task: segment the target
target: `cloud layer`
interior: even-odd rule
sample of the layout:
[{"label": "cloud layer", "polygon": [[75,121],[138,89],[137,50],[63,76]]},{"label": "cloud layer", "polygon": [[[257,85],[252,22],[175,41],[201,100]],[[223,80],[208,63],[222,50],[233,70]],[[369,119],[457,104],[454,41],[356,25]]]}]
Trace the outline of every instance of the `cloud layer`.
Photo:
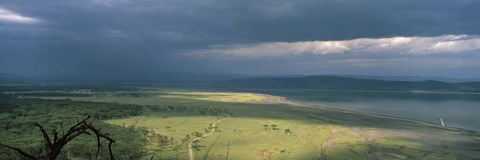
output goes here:
[{"label": "cloud layer", "polygon": [[17,13],[1,8],[0,9],[0,21],[2,21],[16,23],[32,24],[40,22],[40,20],[34,18],[23,16]]},{"label": "cloud layer", "polygon": [[463,53],[480,50],[480,37],[476,36],[458,35],[442,35],[444,36],[428,37],[401,37],[379,38],[362,38],[349,40],[335,41],[311,41],[289,42],[273,42],[248,45],[228,45],[212,46],[210,49],[195,51],[189,54],[196,55],[208,55],[212,54],[243,57],[268,57],[283,56],[305,54],[321,55],[351,53],[389,53],[415,55],[423,55],[449,53]]},{"label": "cloud layer", "polygon": [[81,77],[90,75],[101,76],[108,74],[123,75],[135,75],[146,72],[150,73],[167,72],[207,72],[253,74],[318,74],[326,73],[385,74],[435,74],[474,76],[480,77],[480,64],[472,62],[480,61],[478,50],[478,36],[480,36],[480,24],[478,20],[480,0],[437,0],[433,1],[399,0],[246,0],[237,1],[221,0],[61,0],[36,1],[27,0],[0,0],[0,72],[24,75],[75,74]]}]

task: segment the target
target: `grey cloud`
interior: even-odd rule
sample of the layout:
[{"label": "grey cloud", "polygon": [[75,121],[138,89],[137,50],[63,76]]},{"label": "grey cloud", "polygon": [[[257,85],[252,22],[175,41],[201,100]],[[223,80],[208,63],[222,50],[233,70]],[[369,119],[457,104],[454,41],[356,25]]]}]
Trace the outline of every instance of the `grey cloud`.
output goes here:
[{"label": "grey cloud", "polygon": [[247,58],[272,57],[285,56],[292,55],[297,56],[301,54],[323,55],[332,54],[357,53],[372,53],[395,54],[420,55],[443,54],[458,54],[470,52],[476,52],[480,51],[480,39],[478,36],[456,35],[442,35],[444,36],[428,37],[405,37],[373,38],[365,38],[348,40],[334,41],[310,41],[288,42],[273,42],[248,45],[229,45],[213,46],[209,49],[190,52],[189,54],[193,56],[209,56],[213,55],[242,57]]},{"label": "grey cloud", "polygon": [[[291,68],[282,72],[323,73],[329,69],[311,66],[305,67],[299,63],[315,58],[304,55],[288,59],[250,60],[231,60],[219,59],[215,56],[207,59],[191,57],[183,54],[187,51],[206,49],[213,45],[228,45],[282,42],[339,40],[362,38],[381,38],[399,36],[437,36],[450,34],[459,35],[480,35],[480,24],[478,20],[480,1],[458,0],[419,1],[413,0],[398,1],[394,0],[328,0],[324,1],[308,0],[289,1],[285,0],[269,0],[265,1],[249,0],[240,1],[208,0],[201,1],[195,0],[87,0],[83,1],[65,0],[38,1],[22,0],[5,0],[0,2],[0,7],[23,16],[39,19],[42,23],[31,25],[0,22],[0,63],[0,72],[24,74],[79,73],[95,72],[99,75],[104,73],[182,71],[256,73],[283,73],[271,68]],[[347,65],[328,68],[333,72],[345,70],[350,67]],[[343,57],[321,58],[319,62],[333,61]],[[292,61],[300,62],[289,65],[281,65]],[[467,68],[461,68],[465,72],[472,72]],[[365,58],[375,59],[374,55]]]}]

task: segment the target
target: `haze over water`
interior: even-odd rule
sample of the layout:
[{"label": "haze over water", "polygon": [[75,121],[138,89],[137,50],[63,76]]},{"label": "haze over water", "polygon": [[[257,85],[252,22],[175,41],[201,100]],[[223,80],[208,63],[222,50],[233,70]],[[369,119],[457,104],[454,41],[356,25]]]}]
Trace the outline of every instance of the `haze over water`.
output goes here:
[{"label": "haze over water", "polygon": [[478,123],[478,116],[480,113],[480,94],[450,94],[428,93],[389,92],[373,92],[351,91],[333,91],[311,90],[278,90],[253,90],[256,92],[284,96],[290,100],[317,105],[323,105],[329,107],[343,109],[351,111],[391,116],[397,117],[431,122],[440,124],[438,118],[443,118],[447,126],[456,127],[480,131],[480,123]]},{"label": "haze over water", "polygon": [[360,98],[352,98],[352,101],[343,101],[329,102],[318,100],[320,101],[313,101],[314,104],[324,104],[331,107],[339,108],[361,112],[385,115],[434,122],[439,122],[436,118],[443,118],[448,126],[458,127],[476,130],[480,130],[480,125],[478,122],[478,115],[480,112],[480,102],[476,101],[460,100],[433,101],[413,99],[382,99]]}]

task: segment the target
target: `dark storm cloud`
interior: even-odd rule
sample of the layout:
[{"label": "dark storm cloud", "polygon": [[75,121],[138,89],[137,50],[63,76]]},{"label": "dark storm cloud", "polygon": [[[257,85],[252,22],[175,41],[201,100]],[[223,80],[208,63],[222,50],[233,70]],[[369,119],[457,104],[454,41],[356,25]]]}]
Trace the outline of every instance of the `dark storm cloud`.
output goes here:
[{"label": "dark storm cloud", "polygon": [[[21,23],[12,19],[0,20],[0,72],[15,73],[29,75],[76,73],[80,74],[95,73],[91,75],[171,71],[214,72],[232,72],[283,73],[274,69],[270,66],[278,66],[282,68],[298,68],[285,70],[285,72],[315,73],[321,69],[315,69],[314,65],[305,66],[310,57],[298,63],[294,58],[286,59],[238,60],[234,63],[214,57],[206,60],[192,57],[183,53],[200,49],[207,49],[213,45],[254,44],[264,42],[286,42],[332,40],[346,40],[358,38],[375,38],[399,36],[439,36],[448,34],[480,35],[480,23],[478,19],[480,2],[472,0],[448,0],[428,1],[406,0],[402,1],[390,0],[328,0],[324,1],[308,0],[289,1],[285,0],[260,1],[256,0],[229,1],[221,0],[86,0],[82,1],[68,0],[34,1],[26,0],[5,0],[0,2],[0,8],[27,18],[34,19],[35,23]],[[347,64],[336,68],[347,68],[352,67]],[[325,58],[314,58],[321,62],[325,62]],[[291,65],[281,65],[284,61]],[[331,63],[338,59],[332,58]]]}]

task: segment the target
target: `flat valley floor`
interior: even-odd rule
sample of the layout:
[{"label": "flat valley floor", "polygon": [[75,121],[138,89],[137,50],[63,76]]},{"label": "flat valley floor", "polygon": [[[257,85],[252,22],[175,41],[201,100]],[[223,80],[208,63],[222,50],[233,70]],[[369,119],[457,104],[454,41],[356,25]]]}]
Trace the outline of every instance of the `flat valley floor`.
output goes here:
[{"label": "flat valley floor", "polygon": [[158,90],[141,91],[143,96],[133,96],[129,93],[123,93],[111,92],[79,97],[39,97],[45,99],[69,99],[73,101],[103,102],[121,104],[133,104],[143,106],[142,115],[125,118],[105,120],[108,123],[124,127],[132,127],[147,130],[146,136],[148,141],[146,159],[189,159],[188,144],[191,140],[194,159],[242,159],[246,160],[259,159],[358,159],[439,159],[443,160],[466,159],[480,159],[480,136],[477,132],[455,128],[442,127],[433,123],[377,115],[357,113],[331,108],[327,106],[313,106],[288,101],[284,98],[262,94],[225,92],[211,92],[176,90]]}]

